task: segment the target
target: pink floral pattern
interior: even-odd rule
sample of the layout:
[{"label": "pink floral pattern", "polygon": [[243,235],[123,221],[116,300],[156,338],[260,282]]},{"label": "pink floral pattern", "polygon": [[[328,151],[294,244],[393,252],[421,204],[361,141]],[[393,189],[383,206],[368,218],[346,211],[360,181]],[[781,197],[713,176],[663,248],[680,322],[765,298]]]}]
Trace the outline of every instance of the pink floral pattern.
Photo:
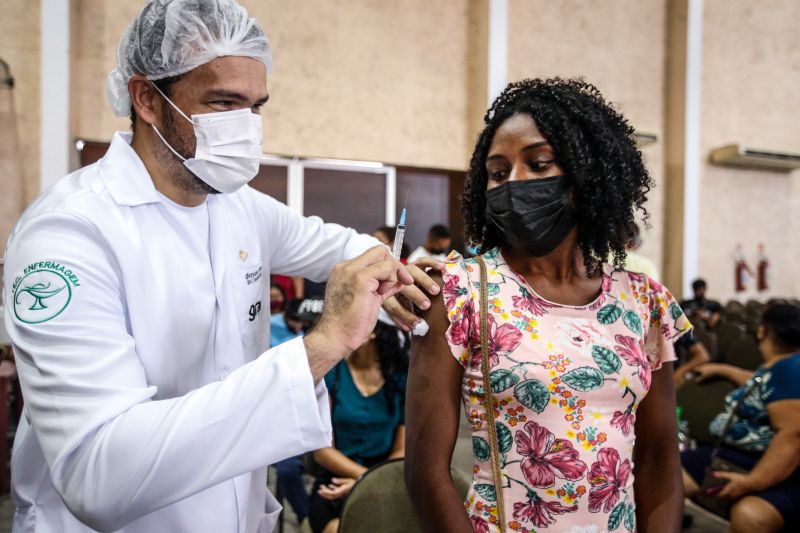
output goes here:
[{"label": "pink floral pattern", "polygon": [[626,410],[625,412],[618,410],[614,412],[611,421],[611,426],[619,429],[624,436],[629,436],[635,422],[635,414]]},{"label": "pink floral pattern", "polygon": [[598,461],[592,465],[589,475],[589,482],[592,487],[589,493],[589,512],[600,512],[601,506],[604,513],[610,513],[620,498],[621,491],[625,489],[632,470],[631,460],[627,458],[621,462],[619,454],[615,448],[604,448],[597,453]]},{"label": "pink floral pattern", "polygon": [[616,335],[615,339],[618,344],[616,348],[617,352],[630,366],[637,367],[637,373],[645,390],[649,390],[652,370],[650,363],[645,356],[639,341],[632,337],[624,335]]},{"label": "pink floral pattern", "polygon": [[534,493],[529,493],[527,502],[517,502],[513,504],[514,509],[513,514],[514,518],[532,522],[535,527],[545,528],[552,524],[556,521],[553,515],[560,515],[577,511],[577,505],[566,506],[556,501],[546,502]]},{"label": "pink floral pattern", "polygon": [[515,438],[519,454],[524,457],[521,463],[521,469],[527,480],[532,486],[542,488],[550,487],[554,485],[556,477],[574,481],[582,478],[587,467],[585,463],[578,459],[579,454],[570,441],[563,439],[556,439],[550,431],[534,422],[530,421],[524,425],[524,430],[516,431]]},{"label": "pink floral pattern", "polygon": [[[559,531],[594,526],[603,531],[635,531],[634,488],[632,455],[637,407],[649,390],[653,373],[664,362],[674,360],[673,341],[692,328],[667,289],[644,276],[604,266],[601,295],[584,307],[564,306],[542,299],[522,276],[512,270],[497,249],[483,255],[489,270],[489,358],[502,476],[507,531]],[[475,465],[472,486],[465,503],[474,530],[483,533],[496,533],[499,516],[490,460],[487,415],[484,409],[479,330],[479,269],[475,260],[454,255],[446,262],[443,293],[450,326],[445,334],[453,355],[464,367],[462,394],[471,427]]]}]

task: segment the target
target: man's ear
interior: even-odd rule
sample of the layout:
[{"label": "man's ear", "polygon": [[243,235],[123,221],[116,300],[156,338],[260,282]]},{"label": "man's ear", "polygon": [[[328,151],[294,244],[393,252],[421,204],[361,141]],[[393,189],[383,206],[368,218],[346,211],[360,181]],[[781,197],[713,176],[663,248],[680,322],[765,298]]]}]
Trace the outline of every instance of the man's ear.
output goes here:
[{"label": "man's ear", "polygon": [[762,342],[767,339],[766,338],[766,329],[763,325],[759,325],[756,332],[756,336],[758,343]]},{"label": "man's ear", "polygon": [[155,124],[158,116],[160,115],[162,103],[158,94],[152,86],[152,82],[144,76],[136,74],[132,76],[128,83],[128,89],[133,107],[138,117],[148,124]]}]

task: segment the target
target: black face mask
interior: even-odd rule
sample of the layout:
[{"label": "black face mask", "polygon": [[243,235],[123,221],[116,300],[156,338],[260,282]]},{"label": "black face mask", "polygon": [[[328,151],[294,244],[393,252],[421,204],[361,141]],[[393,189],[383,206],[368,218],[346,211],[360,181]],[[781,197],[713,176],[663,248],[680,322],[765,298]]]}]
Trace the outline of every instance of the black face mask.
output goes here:
[{"label": "black face mask", "polygon": [[551,252],[563,241],[576,224],[575,218],[569,199],[565,175],[547,178],[508,182],[487,191],[486,219],[501,240],[534,256],[541,257]]}]

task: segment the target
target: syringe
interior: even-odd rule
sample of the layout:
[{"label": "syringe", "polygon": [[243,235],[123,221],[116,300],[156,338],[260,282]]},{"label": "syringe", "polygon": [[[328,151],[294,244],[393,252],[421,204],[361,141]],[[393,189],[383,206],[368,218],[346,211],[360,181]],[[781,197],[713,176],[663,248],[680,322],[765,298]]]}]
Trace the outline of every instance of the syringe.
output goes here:
[{"label": "syringe", "polygon": [[406,226],[406,210],[404,207],[401,213],[400,221],[397,226],[394,240],[392,256],[397,260],[400,260]]},{"label": "syringe", "polygon": [[[402,210],[399,222],[396,228],[396,230],[392,254],[396,260],[400,260],[406,226],[406,210],[405,206]],[[411,331],[412,335],[419,336],[423,336],[427,334],[429,327],[427,323],[424,319],[420,319]]]}]

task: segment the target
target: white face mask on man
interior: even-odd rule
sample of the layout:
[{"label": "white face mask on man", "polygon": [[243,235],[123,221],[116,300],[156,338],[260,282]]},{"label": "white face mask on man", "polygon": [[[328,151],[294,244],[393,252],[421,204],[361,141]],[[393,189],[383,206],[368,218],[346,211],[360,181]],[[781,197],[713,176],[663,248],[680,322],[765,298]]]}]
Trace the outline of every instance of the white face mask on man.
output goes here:
[{"label": "white face mask on man", "polygon": [[161,95],[178,113],[192,124],[196,139],[195,157],[188,159],[179,154],[164,138],[156,126],[152,125],[153,129],[164,144],[176,155],[191,172],[215,190],[224,193],[233,193],[253,179],[258,172],[262,153],[262,117],[248,109],[200,114],[187,117],[154,83],[153,86]]}]

